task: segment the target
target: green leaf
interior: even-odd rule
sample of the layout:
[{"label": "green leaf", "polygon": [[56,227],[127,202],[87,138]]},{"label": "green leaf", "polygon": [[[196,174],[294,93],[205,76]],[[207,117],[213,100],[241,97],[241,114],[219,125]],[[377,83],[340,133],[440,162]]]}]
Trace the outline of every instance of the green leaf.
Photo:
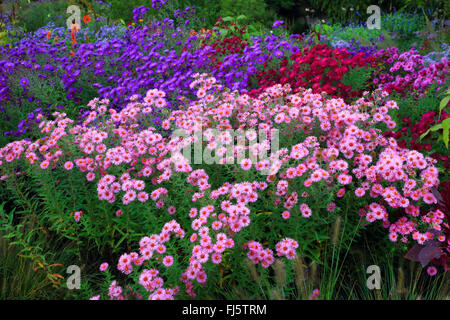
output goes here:
[{"label": "green leaf", "polygon": [[228,34],[229,30],[227,29],[219,29],[220,35],[222,36],[226,36]]},{"label": "green leaf", "polygon": [[441,124],[442,124],[443,132],[443,141],[447,149],[448,149],[449,142],[449,138],[450,122],[450,118],[446,118]]},{"label": "green leaf", "polygon": [[121,230],[120,229],[117,225],[114,225],[113,229],[118,231],[121,235],[126,235],[126,233]]},{"label": "green leaf", "polygon": [[442,123],[440,124],[435,125],[428,130],[423,134],[421,135],[419,139],[421,140],[431,131],[436,131],[440,129],[442,129]]},{"label": "green leaf", "polygon": [[126,234],[122,237],[121,238],[115,245],[114,248],[117,249],[123,241],[127,238],[127,234]]},{"label": "green leaf", "polygon": [[235,19],[238,21],[243,19],[247,19],[248,18],[244,15],[240,15]]},{"label": "green leaf", "polygon": [[331,30],[332,30],[331,26],[324,24],[322,25],[324,32],[327,34],[325,35],[329,35]]},{"label": "green leaf", "polygon": [[234,19],[232,17],[228,16],[221,19],[224,21],[227,22],[232,22]]},{"label": "green leaf", "polygon": [[440,118],[442,110],[446,107],[450,100],[450,95],[442,99],[442,101],[440,103],[439,114],[439,118]]}]

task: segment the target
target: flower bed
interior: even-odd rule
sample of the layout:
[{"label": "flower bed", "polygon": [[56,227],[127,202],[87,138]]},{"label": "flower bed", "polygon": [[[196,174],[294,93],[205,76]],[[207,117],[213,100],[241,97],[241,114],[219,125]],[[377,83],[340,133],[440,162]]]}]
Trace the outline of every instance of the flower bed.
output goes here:
[{"label": "flower bed", "polygon": [[[7,182],[17,179],[15,175],[27,174],[41,183],[40,189],[48,206],[53,209],[42,214],[40,218],[50,222],[50,227],[68,238],[75,232],[84,246],[91,242],[115,248],[123,241],[121,234],[134,230],[127,236],[136,251],[122,254],[116,267],[132,278],[131,290],[122,288],[116,281],[112,282],[108,296],[113,299],[123,299],[131,294],[150,299],[174,298],[175,294],[195,296],[210,277],[218,279],[217,265],[224,261],[234,269],[246,262],[240,256],[242,245],[250,259],[265,269],[272,264],[275,256],[293,259],[298,251],[311,254],[317,240],[329,238],[323,227],[340,216],[350,220],[352,226],[375,224],[372,228],[386,227],[386,236],[393,242],[422,244],[431,240],[440,242],[447,241],[441,231],[444,215],[442,211],[431,208],[437,201],[431,190],[440,183],[434,160],[416,151],[400,148],[393,138],[384,138],[376,125],[380,123],[396,126],[387,113],[398,106],[383,93],[377,93],[369,99],[362,98],[350,106],[342,100],[312,93],[311,89],[291,90],[289,86],[278,85],[267,89],[257,98],[223,89],[214,79],[197,74],[190,87],[196,91],[197,100],[180,109],[166,114],[161,131],[148,125],[148,115],[165,104],[165,93],[156,89],[148,91],[143,100],[136,96],[119,112],[109,107],[109,101],[97,99],[90,102],[91,112],[82,124],[77,124],[62,113],[53,114],[57,119],[40,123],[42,138],[33,142],[24,140],[11,143],[0,150],[1,167]],[[181,153],[195,146],[198,137],[204,139],[201,145],[202,165],[196,165]],[[77,200],[78,195],[62,196],[71,188],[87,191],[81,195],[88,202]],[[236,145],[230,130],[247,139],[250,144]],[[280,134],[280,147],[277,151],[272,144]],[[254,158],[263,151],[271,151],[267,157]],[[19,163],[24,171],[14,174],[14,169]],[[265,134],[255,141],[258,130]],[[348,241],[349,234],[344,234],[342,241]],[[273,232],[264,232],[269,224]],[[59,179],[59,184],[52,184],[53,179]],[[77,213],[70,219],[69,211]],[[94,197],[89,190],[96,190]]]}]

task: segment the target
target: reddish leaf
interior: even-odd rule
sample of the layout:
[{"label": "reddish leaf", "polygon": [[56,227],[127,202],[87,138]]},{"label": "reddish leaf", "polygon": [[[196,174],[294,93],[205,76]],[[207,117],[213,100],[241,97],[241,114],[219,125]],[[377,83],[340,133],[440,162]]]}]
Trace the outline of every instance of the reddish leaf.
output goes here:
[{"label": "reddish leaf", "polygon": [[439,247],[431,246],[427,246],[421,249],[418,255],[419,260],[422,265],[422,267],[425,267],[432,259],[436,259],[440,257],[442,253],[441,249]]},{"label": "reddish leaf", "polygon": [[416,244],[418,245],[413,246],[405,255],[405,258],[409,260],[415,261],[419,261],[419,259],[418,257],[420,252],[425,246]]}]

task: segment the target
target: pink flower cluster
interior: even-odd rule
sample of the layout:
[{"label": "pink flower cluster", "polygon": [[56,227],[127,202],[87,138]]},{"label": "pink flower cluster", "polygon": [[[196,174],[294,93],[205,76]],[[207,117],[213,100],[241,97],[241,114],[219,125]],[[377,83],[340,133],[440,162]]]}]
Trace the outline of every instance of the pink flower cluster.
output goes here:
[{"label": "pink flower cluster", "polygon": [[[199,244],[195,245],[192,250],[192,253],[189,264],[185,271],[181,275],[180,280],[185,284],[187,293],[195,298],[193,279],[202,285],[205,285],[207,279],[207,275],[203,266],[205,264],[210,261],[214,264],[220,264],[222,261],[222,255],[225,250],[233,248],[235,245],[234,241],[224,233],[221,232],[216,234],[215,241],[210,235],[210,231],[208,227],[203,227],[198,230],[198,235]],[[194,233],[194,238],[197,239],[197,233]]]},{"label": "pink flower cluster", "polygon": [[267,268],[271,265],[274,261],[273,251],[272,250],[268,248],[264,249],[262,244],[256,241],[251,241],[245,244],[244,245],[244,249],[248,249],[247,257],[255,264],[256,264],[260,263],[262,267]]},{"label": "pink flower cluster", "polygon": [[[98,200],[120,205],[122,210],[113,209],[119,217],[128,206],[143,204],[165,212],[161,219],[177,212],[177,219],[166,222],[161,233],[142,238],[139,253],[127,253],[121,256],[117,266],[120,271],[129,275],[147,262],[157,260],[164,266],[163,270],[180,263],[166,245],[173,233],[181,239],[187,234],[189,264],[183,266],[180,279],[189,295],[195,296],[194,283],[203,285],[207,282],[206,264],[221,264],[225,250],[235,248],[235,237],[245,237],[243,230],[256,220],[257,205],[271,206],[267,210],[288,210],[282,223],[293,221],[285,217],[297,215],[305,218],[322,213],[313,207],[314,188],[319,185],[337,201],[349,191],[369,204],[358,212],[369,223],[380,221],[385,228],[389,228],[390,239],[396,242],[396,235],[421,243],[426,228],[439,229],[444,220],[439,213],[429,213],[418,223],[421,206],[435,204],[436,200],[430,191],[439,184],[438,171],[434,166],[435,160],[414,151],[400,148],[395,139],[384,137],[376,125],[383,123],[392,128],[396,125],[388,114],[390,109],[397,108],[396,102],[387,100],[385,92],[378,91],[350,105],[339,98],[329,98],[302,88],[293,94],[289,85],[268,87],[257,99],[226,90],[204,75],[198,75],[192,86],[199,86],[198,99],[184,108],[170,112],[163,122],[164,135],[152,127],[139,127],[153,107],[158,107],[164,97],[160,91],[150,90],[142,102],[134,100],[119,112],[107,108],[108,100],[90,102],[92,111],[85,123],[77,125],[63,113],[54,113],[55,120],[41,122],[43,138],[33,142],[28,140],[16,141],[0,149],[0,168],[7,170],[14,161],[21,161],[30,166],[40,166],[42,170],[78,170],[86,174],[87,183],[96,183]],[[140,273],[139,284],[145,288],[151,299],[173,298],[177,289],[163,289],[164,283],[156,267]],[[181,151],[194,145],[200,136],[204,150],[215,151],[219,161],[212,168],[207,165],[194,170]],[[245,239],[251,260],[267,268],[273,261],[273,251],[252,239]],[[231,164],[236,176],[253,177],[246,181],[221,181],[222,185],[214,189],[210,177],[220,168],[239,158],[244,160]],[[243,147],[234,145],[229,129],[246,130],[249,141],[255,138],[251,130],[265,130],[265,137],[256,143]],[[268,244],[274,246],[279,257],[295,258],[298,243],[287,234],[281,242]],[[269,150],[277,130],[287,139],[278,151],[274,150],[268,158],[252,161],[249,155]],[[179,193],[180,182],[193,192],[189,207],[176,210],[173,201]],[[110,298],[123,298],[122,289],[115,284],[110,287]],[[188,136],[171,135],[169,130],[183,129]],[[336,203],[323,203],[329,212],[335,211]],[[269,175],[261,175],[262,170],[268,170]],[[394,220],[389,212],[396,211]]]},{"label": "pink flower cluster", "polygon": [[[171,234],[175,234],[178,238],[183,238],[185,234],[184,230],[180,226],[175,220],[172,220],[165,224],[160,234],[154,234],[149,237],[143,237],[140,241],[140,246],[139,253],[133,252],[129,253],[124,253],[119,259],[117,269],[123,273],[128,275],[132,272],[134,267],[142,266],[144,262],[149,260],[156,254],[164,266],[168,268],[172,266],[174,259],[172,255],[165,255],[167,248],[165,244],[171,239]],[[173,289],[170,288],[164,289],[164,280],[158,276],[159,272],[157,269],[145,269],[140,272],[138,283],[150,294],[148,298],[152,300],[172,300],[175,294],[179,291],[178,287]],[[111,285],[109,295],[111,299],[123,299],[121,288],[116,286],[115,281]],[[107,267],[102,264],[101,269],[106,270]]]},{"label": "pink flower cluster", "polygon": [[406,93],[408,88],[416,91],[421,95],[433,82],[439,85],[443,85],[447,79],[450,68],[450,62],[445,57],[439,62],[425,65],[423,56],[418,53],[416,49],[413,48],[406,52],[400,53],[396,47],[386,48],[374,53],[374,58],[383,66],[387,66],[389,72],[382,72],[374,79],[374,83],[388,92],[396,91]]},{"label": "pink flower cluster", "polygon": [[279,257],[286,256],[286,258],[290,259],[294,259],[296,255],[296,250],[298,247],[298,243],[294,240],[290,238],[286,238],[276,244],[276,248],[277,254]]}]

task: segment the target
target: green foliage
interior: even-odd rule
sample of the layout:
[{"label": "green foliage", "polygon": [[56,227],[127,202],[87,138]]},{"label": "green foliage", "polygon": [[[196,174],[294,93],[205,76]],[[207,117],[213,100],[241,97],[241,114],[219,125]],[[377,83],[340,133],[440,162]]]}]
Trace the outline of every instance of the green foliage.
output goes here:
[{"label": "green foliage", "polygon": [[397,122],[402,120],[404,118],[410,118],[411,122],[415,123],[419,122],[423,114],[427,112],[432,111],[439,112],[439,107],[440,99],[436,93],[437,84],[430,85],[430,89],[426,91],[424,95],[420,98],[413,94],[408,95],[407,97],[403,97],[396,93],[392,93],[391,96],[393,100],[397,101],[399,108],[397,112]]},{"label": "green foliage", "polygon": [[[346,291],[349,295],[348,299],[381,300],[439,300],[448,299],[449,289],[449,282],[447,274],[439,274],[431,278],[420,265],[411,261],[406,260],[396,252],[390,251],[382,251],[376,250],[372,247],[367,246],[364,252],[353,256],[350,263],[360,266],[360,272],[356,272],[357,278],[356,282],[347,282]],[[359,285],[359,283],[365,284],[367,277],[365,271],[369,265],[376,265],[380,267],[381,279],[381,288],[372,290],[368,289],[366,285]]]},{"label": "green foliage", "polygon": [[393,32],[397,33],[401,36],[407,38],[412,38],[415,32],[423,30],[425,27],[425,20],[423,16],[419,14],[413,14],[405,12],[397,12],[393,14],[389,13],[382,16],[382,22],[381,27],[389,32]]},{"label": "green foliage", "polygon": [[4,300],[15,299],[56,299],[61,298],[67,295],[68,291],[62,288],[64,278],[61,274],[63,271],[62,265],[58,263],[50,263],[49,260],[55,261],[55,255],[48,252],[48,243],[43,230],[36,225],[35,216],[31,216],[24,212],[22,222],[16,222],[16,226],[12,226],[13,219],[17,219],[15,211],[6,214],[3,203],[0,207],[0,299]]},{"label": "green foliage", "polygon": [[[447,149],[448,149],[448,145],[450,132],[450,118],[448,118],[437,124],[433,126],[429,129],[423,134],[420,137],[421,140],[431,132],[435,132],[441,130],[442,130],[442,133],[438,133],[438,141],[442,141]],[[445,107],[446,108],[450,100],[450,90],[447,90],[444,97],[441,101],[439,105],[439,119],[441,118],[441,114]]]},{"label": "green foliage", "polygon": [[34,2],[27,6],[28,1],[21,1],[20,3],[21,9],[18,10],[17,15],[17,22],[18,26],[23,27],[27,32],[34,31],[46,25],[50,22],[52,22],[60,26],[64,26],[67,18],[66,10],[70,4],[70,0],[58,0],[54,1]]},{"label": "green foliage", "polygon": [[[325,264],[320,264],[299,254],[293,261],[288,260],[283,262],[279,260],[268,269],[258,268],[248,261],[238,271],[243,275],[240,280],[243,285],[224,284],[220,282],[211,289],[209,294],[202,295],[202,299],[227,299],[236,300],[240,299],[261,300],[318,300],[342,300],[437,300],[448,299],[449,289],[448,275],[440,274],[431,278],[420,265],[402,258],[397,251],[381,251],[372,244],[362,242],[348,250],[340,246],[339,241],[336,245],[328,247],[329,253],[328,259]],[[380,266],[380,289],[371,290],[365,285],[368,277],[367,268],[372,265]],[[314,289],[319,289],[320,294],[316,297],[311,296]],[[378,245],[386,239],[379,239]],[[222,291],[223,295],[213,294]]]},{"label": "green foliage", "polygon": [[132,10],[137,7],[144,5],[148,6],[151,5],[151,1],[145,0],[131,0],[127,1],[115,0],[111,0],[107,2],[111,4],[110,10],[107,12],[107,16],[115,20],[123,19],[127,23],[131,21],[133,17]]},{"label": "green foliage", "polygon": [[262,26],[270,27],[273,22],[274,18],[274,13],[266,4],[263,0],[222,0],[221,2],[220,16],[225,17],[231,16],[236,17],[243,15],[245,15],[249,24],[264,25]]},{"label": "green foliage", "polygon": [[[442,12],[443,14],[448,15],[448,11],[449,5],[447,1],[441,0],[405,0],[401,9],[401,10],[408,9],[412,10],[421,11],[427,16],[442,16]],[[442,10],[445,8],[447,10]]]},{"label": "green foliage", "polygon": [[358,91],[364,90],[367,86],[369,80],[370,80],[373,69],[374,68],[366,68],[363,67],[359,68],[351,68],[348,72],[344,74],[342,81],[343,84],[351,86],[352,89]]},{"label": "green foliage", "polygon": [[439,105],[439,119],[440,119],[442,111],[446,108],[450,101],[450,90],[447,90],[444,95],[445,95],[443,99],[441,101]]},{"label": "green foliage", "polygon": [[422,139],[426,136],[431,132],[435,132],[441,130],[442,130],[442,133],[439,133],[438,140],[442,140],[447,149],[448,149],[449,140],[450,128],[450,118],[447,118],[440,123],[433,126],[420,136],[420,139]]},{"label": "green foliage", "polygon": [[[423,15],[404,12],[397,12],[394,13],[381,14],[381,29],[368,29],[365,25],[365,21],[358,25],[352,25],[343,27],[340,21],[331,25],[330,38],[328,39],[350,41],[353,39],[358,41],[362,45],[367,46],[371,44],[370,39],[378,39],[381,35],[385,40],[376,42],[377,46],[381,48],[391,47],[395,46],[399,48],[403,51],[409,49],[414,42],[418,43],[422,41],[424,35],[420,34],[426,27],[426,21]],[[438,40],[434,42],[440,42]]]},{"label": "green foliage", "polygon": [[[216,27],[220,38],[224,39],[228,37],[237,36],[247,40],[254,36],[261,35],[264,31],[264,26],[261,24],[253,24],[245,25],[248,20],[247,16],[243,15],[238,15],[240,16],[234,17],[227,16],[222,18],[222,21],[227,24],[221,23],[216,23]],[[245,28],[246,32],[242,34],[241,31]],[[218,34],[214,33],[213,38]]]},{"label": "green foliage", "polygon": [[[67,98],[67,92],[65,89],[60,77],[54,74],[49,74],[46,79],[39,78],[38,73],[23,68],[8,79],[12,99],[6,105],[5,112],[0,119],[0,125],[3,131],[13,130],[17,130],[18,123],[22,120],[33,122],[35,120],[28,120],[28,114],[38,108],[52,112],[56,110],[58,105],[64,106],[65,112],[75,119],[78,115],[79,107],[75,105],[74,101]],[[95,92],[89,84],[82,82],[85,77],[80,80],[83,92],[82,100],[78,103],[86,103],[95,96]],[[22,77],[26,77],[30,84],[25,94],[24,89],[19,82]],[[2,135],[0,138],[0,146],[4,146],[15,137],[6,137]],[[26,134],[32,138],[38,126],[32,123],[32,131]],[[28,97],[35,97],[29,101]],[[38,57],[38,62],[41,62]]]},{"label": "green foliage", "polygon": [[368,0],[353,1],[355,0],[346,0],[340,1],[338,5],[332,0],[309,0],[309,4],[315,11],[323,14],[326,18],[332,22],[340,22],[352,20],[358,20],[358,16],[362,16],[367,17],[366,10],[372,3],[372,2]]}]

